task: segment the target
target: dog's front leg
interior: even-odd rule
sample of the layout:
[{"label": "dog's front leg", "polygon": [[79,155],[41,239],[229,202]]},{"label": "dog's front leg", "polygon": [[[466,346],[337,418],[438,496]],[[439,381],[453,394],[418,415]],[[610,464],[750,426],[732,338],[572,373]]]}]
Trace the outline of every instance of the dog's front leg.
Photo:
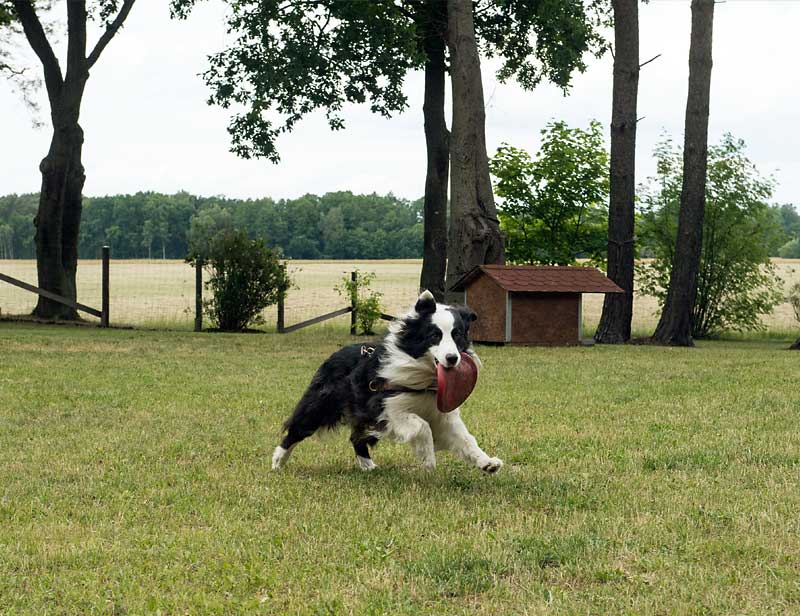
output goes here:
[{"label": "dog's front leg", "polygon": [[408,443],[424,468],[429,469],[435,468],[436,462],[433,434],[428,423],[415,414],[407,412],[391,414],[389,429],[394,440],[403,443]]},{"label": "dog's front leg", "polygon": [[460,416],[460,411],[457,409],[449,413],[439,415],[436,422],[432,423],[436,448],[450,450],[487,473],[496,473],[503,465],[502,459],[488,456],[479,446],[476,439],[468,430]]}]

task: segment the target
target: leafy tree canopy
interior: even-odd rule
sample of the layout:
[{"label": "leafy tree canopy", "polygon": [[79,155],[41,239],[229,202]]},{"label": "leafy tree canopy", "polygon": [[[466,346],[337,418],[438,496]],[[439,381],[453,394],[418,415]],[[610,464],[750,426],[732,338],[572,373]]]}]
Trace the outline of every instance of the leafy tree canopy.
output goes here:
[{"label": "leafy tree canopy", "polygon": [[[366,3],[349,0],[227,0],[230,7],[229,30],[237,36],[228,48],[211,56],[204,78],[211,91],[210,104],[244,109],[234,114],[228,128],[232,138],[232,151],[245,158],[264,157],[277,162],[276,137],[289,130],[305,115],[315,110],[324,110],[331,129],[343,128],[342,109],[346,103],[368,103],[372,111],[387,116],[405,109],[408,103],[401,86],[408,71],[423,66],[422,38],[429,27],[430,11],[425,10],[429,0],[372,0]],[[582,58],[588,50],[600,55],[606,49],[599,32],[606,4],[600,0],[480,0],[474,4],[476,31],[483,54],[504,60],[498,76],[503,80],[516,77],[524,87],[532,87],[545,78],[567,89],[573,71],[586,69]],[[199,0],[172,0],[173,15],[185,19]]]},{"label": "leafy tree canopy", "polygon": [[542,131],[542,146],[536,158],[532,158],[525,150],[503,144],[489,163],[496,182],[496,194],[503,200],[499,208],[501,225],[506,235],[506,254],[512,262],[547,264],[571,264],[579,257],[601,259],[605,249],[607,224],[608,160],[600,123],[593,120],[587,130],[569,127],[563,122],[551,122]]}]

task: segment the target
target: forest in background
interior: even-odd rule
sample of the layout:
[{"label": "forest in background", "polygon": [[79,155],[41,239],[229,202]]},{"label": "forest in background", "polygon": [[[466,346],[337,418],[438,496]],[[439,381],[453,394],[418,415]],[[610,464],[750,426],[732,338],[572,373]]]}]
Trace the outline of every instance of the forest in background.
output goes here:
[{"label": "forest in background", "polygon": [[[280,249],[285,257],[295,259],[376,259],[421,258],[423,241],[422,200],[410,201],[386,194],[355,195],[348,191],[327,193],[321,196],[310,194],[294,199],[233,199],[220,196],[201,197],[185,192],[168,195],[155,192],[139,192],[135,194],[84,198],[79,243],[79,258],[99,258],[101,245],[109,245],[114,258],[154,258],[181,259],[186,257],[190,238],[208,235],[226,227],[245,229],[253,237],[264,237],[269,245]],[[0,258],[35,259],[34,222],[39,200],[39,193],[0,196]]]}]

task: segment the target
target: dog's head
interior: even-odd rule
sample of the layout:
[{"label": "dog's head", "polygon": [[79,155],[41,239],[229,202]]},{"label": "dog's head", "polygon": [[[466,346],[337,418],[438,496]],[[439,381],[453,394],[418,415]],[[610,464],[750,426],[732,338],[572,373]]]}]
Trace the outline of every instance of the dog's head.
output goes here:
[{"label": "dog's head", "polygon": [[469,331],[470,324],[476,320],[476,315],[466,307],[438,304],[431,293],[426,290],[418,298],[412,310],[402,320],[400,324],[392,333],[394,345],[401,351],[415,359],[430,356],[435,362],[447,367],[454,367],[460,363],[462,351],[472,353]]}]

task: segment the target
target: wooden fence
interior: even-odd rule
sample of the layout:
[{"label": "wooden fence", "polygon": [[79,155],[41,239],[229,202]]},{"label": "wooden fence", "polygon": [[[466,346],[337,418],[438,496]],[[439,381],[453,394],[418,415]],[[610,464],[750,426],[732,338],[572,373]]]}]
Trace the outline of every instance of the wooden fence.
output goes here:
[{"label": "wooden fence", "polygon": [[109,271],[110,251],[108,246],[102,246],[102,278],[101,309],[99,310],[52,292],[30,284],[7,275],[0,273],[0,281],[4,282],[46,298],[50,300],[99,318],[101,327],[109,327]]},{"label": "wooden fence", "polygon": [[[356,332],[356,312],[357,296],[353,293],[350,299],[350,305],[335,310],[288,326],[285,325],[285,296],[280,298],[277,305],[277,320],[276,327],[277,333],[284,334],[299,330],[349,313],[351,315],[350,332],[354,336]],[[195,318],[194,331],[202,331],[203,323],[203,300],[202,291],[203,287],[202,274],[202,262],[196,263],[195,292]],[[382,312],[379,318],[390,321],[395,320],[394,316]],[[351,272],[351,280],[356,281],[356,272]]]}]

